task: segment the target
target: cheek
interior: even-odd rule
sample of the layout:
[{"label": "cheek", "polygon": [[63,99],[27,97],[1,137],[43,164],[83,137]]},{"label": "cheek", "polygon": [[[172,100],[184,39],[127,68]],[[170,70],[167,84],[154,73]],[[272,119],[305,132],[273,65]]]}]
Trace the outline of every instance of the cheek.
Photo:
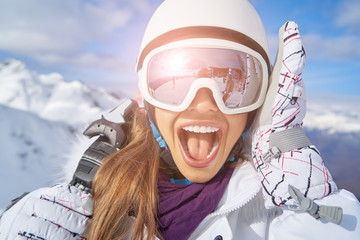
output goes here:
[{"label": "cheek", "polygon": [[244,129],[247,123],[248,115],[248,113],[246,113],[242,114],[234,115],[232,119],[231,118],[232,124],[233,129],[239,132],[240,131],[242,132]]},{"label": "cheek", "polygon": [[229,141],[227,145],[233,146],[235,143],[239,138],[245,129],[244,129],[246,125],[247,121],[248,114],[246,112],[245,114],[241,114],[230,116],[228,116],[229,127],[228,132],[228,139]]}]

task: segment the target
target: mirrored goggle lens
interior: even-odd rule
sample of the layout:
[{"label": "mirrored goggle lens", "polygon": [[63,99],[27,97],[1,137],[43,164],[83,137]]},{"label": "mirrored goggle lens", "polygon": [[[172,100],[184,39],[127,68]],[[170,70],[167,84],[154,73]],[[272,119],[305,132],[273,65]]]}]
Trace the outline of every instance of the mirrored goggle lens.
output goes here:
[{"label": "mirrored goggle lens", "polygon": [[209,48],[180,48],[167,50],[156,54],[150,59],[148,66],[147,75],[148,92],[152,98],[164,104],[175,106],[180,105],[186,98],[193,82],[200,78],[207,78],[215,82],[218,90],[217,95],[221,97],[225,107],[232,109],[246,107],[256,102],[260,93],[262,82],[262,70],[260,62],[257,59],[246,53],[234,50]]}]

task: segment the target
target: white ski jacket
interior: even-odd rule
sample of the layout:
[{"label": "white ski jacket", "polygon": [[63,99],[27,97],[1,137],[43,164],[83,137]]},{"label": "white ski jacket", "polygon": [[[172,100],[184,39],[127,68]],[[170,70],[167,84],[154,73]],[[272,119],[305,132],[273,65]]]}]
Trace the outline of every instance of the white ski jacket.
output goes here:
[{"label": "white ski jacket", "polygon": [[[264,206],[264,202],[261,191],[261,186],[255,170],[250,163],[246,163],[235,170],[226,190],[216,210],[205,218],[195,231],[191,235],[190,239],[214,239],[218,240],[225,239],[259,240],[263,239],[272,240],[295,240],[299,239],[314,240],[324,239],[329,240],[335,239],[350,240],[360,239],[360,204],[353,194],[345,190],[337,191],[328,196],[316,201],[319,205],[340,206],[343,210],[343,218],[340,225],[335,224],[321,220],[317,220],[305,212],[290,210],[285,207],[274,207],[267,210]],[[27,195],[4,214],[0,221],[0,240],[29,239],[84,239],[83,231],[89,220],[90,212],[83,208],[89,196],[73,187],[59,185],[49,188],[42,188]]]}]

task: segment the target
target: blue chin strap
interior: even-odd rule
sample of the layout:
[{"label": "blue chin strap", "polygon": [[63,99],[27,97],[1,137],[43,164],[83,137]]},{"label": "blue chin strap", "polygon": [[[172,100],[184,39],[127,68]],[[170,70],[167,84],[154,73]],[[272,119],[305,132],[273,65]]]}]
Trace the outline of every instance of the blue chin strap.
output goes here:
[{"label": "blue chin strap", "polygon": [[150,126],[151,126],[154,137],[158,143],[160,147],[161,148],[165,150],[168,150],[168,148],[165,141],[160,134],[158,130],[150,118],[149,117]]}]

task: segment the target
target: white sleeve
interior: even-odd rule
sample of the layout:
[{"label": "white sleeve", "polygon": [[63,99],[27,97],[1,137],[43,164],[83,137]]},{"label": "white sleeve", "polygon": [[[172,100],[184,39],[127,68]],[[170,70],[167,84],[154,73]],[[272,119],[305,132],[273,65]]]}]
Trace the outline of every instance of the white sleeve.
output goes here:
[{"label": "white sleeve", "polygon": [[83,207],[90,195],[83,192],[72,186],[67,186],[55,185],[57,186],[46,188],[42,188],[32,192],[27,195],[7,211],[4,214],[0,220],[0,240],[29,239],[79,239],[84,239],[83,232],[87,224],[90,220],[91,213],[85,210]]},{"label": "white sleeve", "polygon": [[341,224],[337,225],[333,223],[322,220],[317,220],[309,214],[305,212],[297,212],[283,208],[283,214],[273,220],[269,229],[269,240],[301,240],[305,239],[308,240],[318,240],[322,239],[327,240],[360,240],[360,203],[353,194],[345,190],[339,190],[328,196],[314,202],[320,205],[335,206],[343,207],[343,216]]}]

